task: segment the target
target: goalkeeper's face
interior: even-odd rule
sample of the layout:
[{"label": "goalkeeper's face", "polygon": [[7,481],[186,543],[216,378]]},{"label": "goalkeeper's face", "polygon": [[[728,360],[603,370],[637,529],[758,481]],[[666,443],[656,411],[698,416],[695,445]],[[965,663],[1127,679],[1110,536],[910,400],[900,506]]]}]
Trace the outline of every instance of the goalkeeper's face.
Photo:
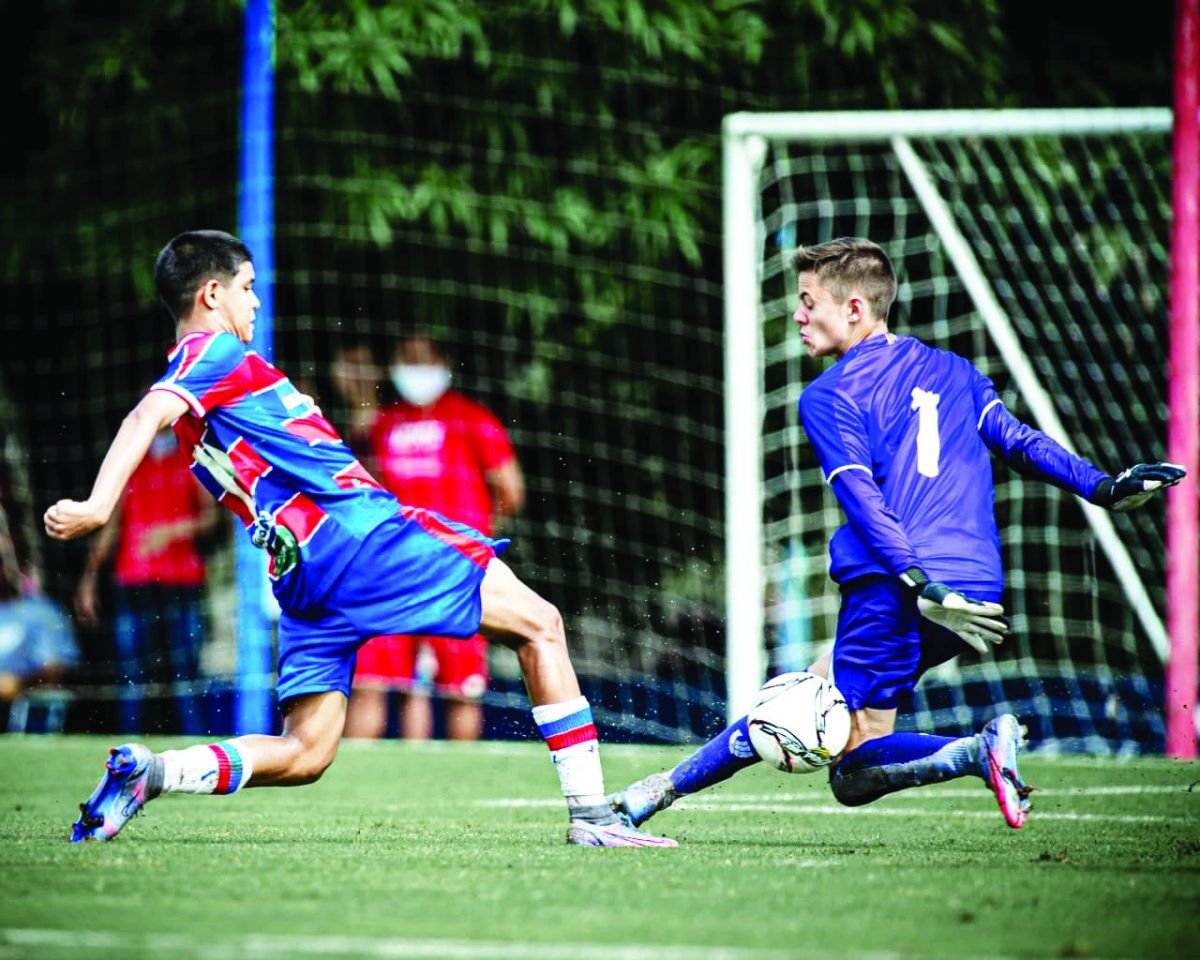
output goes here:
[{"label": "goalkeeper's face", "polygon": [[852,298],[840,302],[813,271],[805,271],[799,275],[799,301],[792,318],[800,327],[802,341],[812,357],[834,356],[839,357],[853,344],[855,304],[860,302]]}]

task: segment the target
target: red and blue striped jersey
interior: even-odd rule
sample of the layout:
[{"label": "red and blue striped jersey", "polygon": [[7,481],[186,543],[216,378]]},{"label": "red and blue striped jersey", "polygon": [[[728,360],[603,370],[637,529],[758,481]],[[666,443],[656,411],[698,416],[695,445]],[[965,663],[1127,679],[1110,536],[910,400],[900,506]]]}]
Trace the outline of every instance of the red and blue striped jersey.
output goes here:
[{"label": "red and blue striped jersey", "polygon": [[[365,537],[387,519],[397,515],[399,504],[361,465],[330,424],[293,385],[285,375],[232,334],[200,332],[183,337],[169,354],[167,371],[150,389],[169,391],[186,402],[190,410],[173,424],[182,450],[192,459],[199,445],[209,466],[193,461],[191,469],[206,489],[249,527],[256,513],[266,512],[295,535],[310,584],[331,583],[350,560]],[[253,513],[241,497],[227,490],[213,469],[226,474],[255,503]]]}]

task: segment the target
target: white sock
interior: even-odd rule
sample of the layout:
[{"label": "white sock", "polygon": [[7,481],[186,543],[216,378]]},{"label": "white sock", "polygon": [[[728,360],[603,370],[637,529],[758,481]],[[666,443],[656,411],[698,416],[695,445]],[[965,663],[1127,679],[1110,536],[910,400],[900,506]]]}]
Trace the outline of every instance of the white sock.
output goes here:
[{"label": "white sock", "polygon": [[581,696],[572,700],[533,707],[533,717],[550,750],[564,795],[570,806],[586,806],[604,803],[604,786],[597,734],[587,699]]},{"label": "white sock", "polygon": [[253,772],[250,756],[238,749],[234,741],[225,741],[219,744],[209,744],[164,752],[160,754],[164,767],[163,793],[177,792],[196,794],[233,794],[248,782]]}]

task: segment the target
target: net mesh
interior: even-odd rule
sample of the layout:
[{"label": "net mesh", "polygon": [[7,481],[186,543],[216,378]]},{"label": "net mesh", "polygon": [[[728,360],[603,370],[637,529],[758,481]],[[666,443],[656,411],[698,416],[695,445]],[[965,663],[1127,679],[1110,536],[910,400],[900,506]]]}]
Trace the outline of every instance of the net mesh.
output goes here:
[{"label": "net mesh", "polygon": [[[695,206],[719,209],[718,179],[686,158],[703,139],[705,164],[718,154],[718,133],[671,133],[684,169],[647,170],[627,158],[664,141],[662,125],[545,108],[492,88],[495,77],[447,65],[427,84],[415,80],[398,100],[373,89],[306,88],[293,70],[277,75],[274,361],[348,434],[360,415],[335,388],[332,367],[344,348],[365,344],[379,365],[377,402],[389,402],[385,363],[400,337],[419,329],[439,336],[451,353],[456,386],[491,409],[508,428],[527,481],[527,505],[504,532],[514,540],[506,558],[517,574],[563,612],[572,658],[607,739],[692,740],[722,723],[724,708],[721,547],[723,468],[720,250],[719,233],[682,235],[654,199],[668,190]],[[80,235],[74,272],[37,264],[5,304],[2,329],[13,348],[0,362],[15,401],[34,491],[21,510],[36,517],[58,497],[83,497],[121,419],[163,369],[172,326],[153,294],[153,257],[171,235],[203,225],[233,230],[237,220],[236,139],[232,134],[175,178],[178,156],[152,141],[140,112],[114,110],[102,155],[82,166],[109,187],[128,166],[121,144],[146,159],[137,169],[154,201],[135,208],[101,189],[97,201],[113,208],[112,236]],[[152,672],[130,675],[114,647],[117,599],[107,571],[101,578],[99,623],[75,625],[81,656],[64,681],[76,699],[67,715],[68,729],[106,730],[119,726],[122,701],[147,700],[138,725],[145,730],[181,730],[175,695],[197,693],[205,730],[228,732],[239,673],[231,530],[225,523],[208,545],[200,674],[183,680],[172,669],[168,637],[151,643]],[[526,736],[534,732],[514,655],[493,644],[491,688],[485,696],[488,734]],[[88,548],[86,542],[45,543],[48,591],[69,612]],[[233,76],[225,87],[195,96],[196,124],[236,132],[238,92]],[[570,72],[584,88],[604,72],[600,66],[518,58],[500,64],[507,70]],[[605,75],[604,81],[638,90],[642,78]],[[575,196],[587,196],[600,218],[583,218]],[[681,75],[657,77],[666,88],[684,90]],[[509,129],[493,119],[508,112],[523,119]],[[113,264],[139,263],[135,276]],[[0,232],[19,233],[6,218]]]},{"label": "net mesh", "polygon": [[[1166,399],[1165,363],[1170,163],[1169,138],[1161,133],[1080,137],[911,140],[1005,310],[1079,453],[1108,471],[1158,456],[1165,447]],[[844,519],[797,421],[799,393],[825,366],[805,355],[799,337],[789,331],[795,281],[785,257],[794,246],[848,235],[867,236],[883,245],[896,264],[900,287],[891,327],[971,359],[994,382],[1008,408],[1028,423],[1031,416],[889,144],[848,145],[773,142],[761,175],[763,389],[765,403],[764,534],[768,563],[768,626],[776,669],[797,669],[826,649],[833,635],[839,598],[828,576],[827,541]],[[1031,737],[1044,749],[1124,752],[1162,748],[1161,666],[1074,497],[996,464],[996,505],[1014,630],[993,658],[967,653],[929,675],[916,692],[912,723],[923,729],[967,733],[1001,709],[1015,712],[1031,725]],[[1164,606],[1164,516],[1161,503],[1116,518],[1117,528],[1160,614]]]},{"label": "net mesh", "polygon": [[[572,223],[570,195],[604,196],[647,174],[617,160],[610,164],[581,161],[565,146],[572,128],[588,119],[559,113],[545,118],[546,138],[515,152],[516,166],[490,164],[486,128],[473,140],[453,142],[413,131],[466,130],[480,102],[450,89],[416,90],[399,106],[351,92],[323,97],[321,118],[309,122],[298,98],[296,111],[281,117],[281,137],[304,163],[284,166],[277,206],[279,273],[276,357],[282,368],[309,380],[338,427],[351,420],[330,380],[330,359],[346,343],[366,342],[382,366],[403,334],[425,329],[446,344],[453,361],[455,384],[494,412],[508,429],[528,484],[526,506],[505,531],[514,540],[506,559],[519,576],[563,611],[573,662],[607,736],[682,741],[710,731],[723,715],[724,679],[720,567],[723,466],[720,286],[699,278],[686,259],[639,256],[672,235],[659,210],[622,210],[610,202],[600,223]],[[331,192],[309,181],[300,166],[335,170],[349,156],[373,191],[395,191],[393,215],[373,225],[356,212],[353,177]],[[495,732],[528,729],[524,692],[513,655],[493,644],[490,705],[512,709]],[[546,182],[546,203],[513,202],[512,176]],[[715,183],[684,184],[701,202],[720,203]],[[719,237],[702,253],[719,263]],[[380,401],[390,400],[384,371]]]}]

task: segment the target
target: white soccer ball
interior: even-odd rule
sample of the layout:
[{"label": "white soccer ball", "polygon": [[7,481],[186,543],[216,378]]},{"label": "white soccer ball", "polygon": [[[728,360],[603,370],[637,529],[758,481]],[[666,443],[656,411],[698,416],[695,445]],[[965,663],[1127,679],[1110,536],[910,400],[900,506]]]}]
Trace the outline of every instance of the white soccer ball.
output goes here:
[{"label": "white soccer ball", "polygon": [[844,698],[834,685],[824,678],[808,672],[791,672],[772,678],[762,688],[748,716],[749,735],[752,746],[762,760],[787,773],[810,773],[830,765],[846,746],[850,735],[850,714]]}]

